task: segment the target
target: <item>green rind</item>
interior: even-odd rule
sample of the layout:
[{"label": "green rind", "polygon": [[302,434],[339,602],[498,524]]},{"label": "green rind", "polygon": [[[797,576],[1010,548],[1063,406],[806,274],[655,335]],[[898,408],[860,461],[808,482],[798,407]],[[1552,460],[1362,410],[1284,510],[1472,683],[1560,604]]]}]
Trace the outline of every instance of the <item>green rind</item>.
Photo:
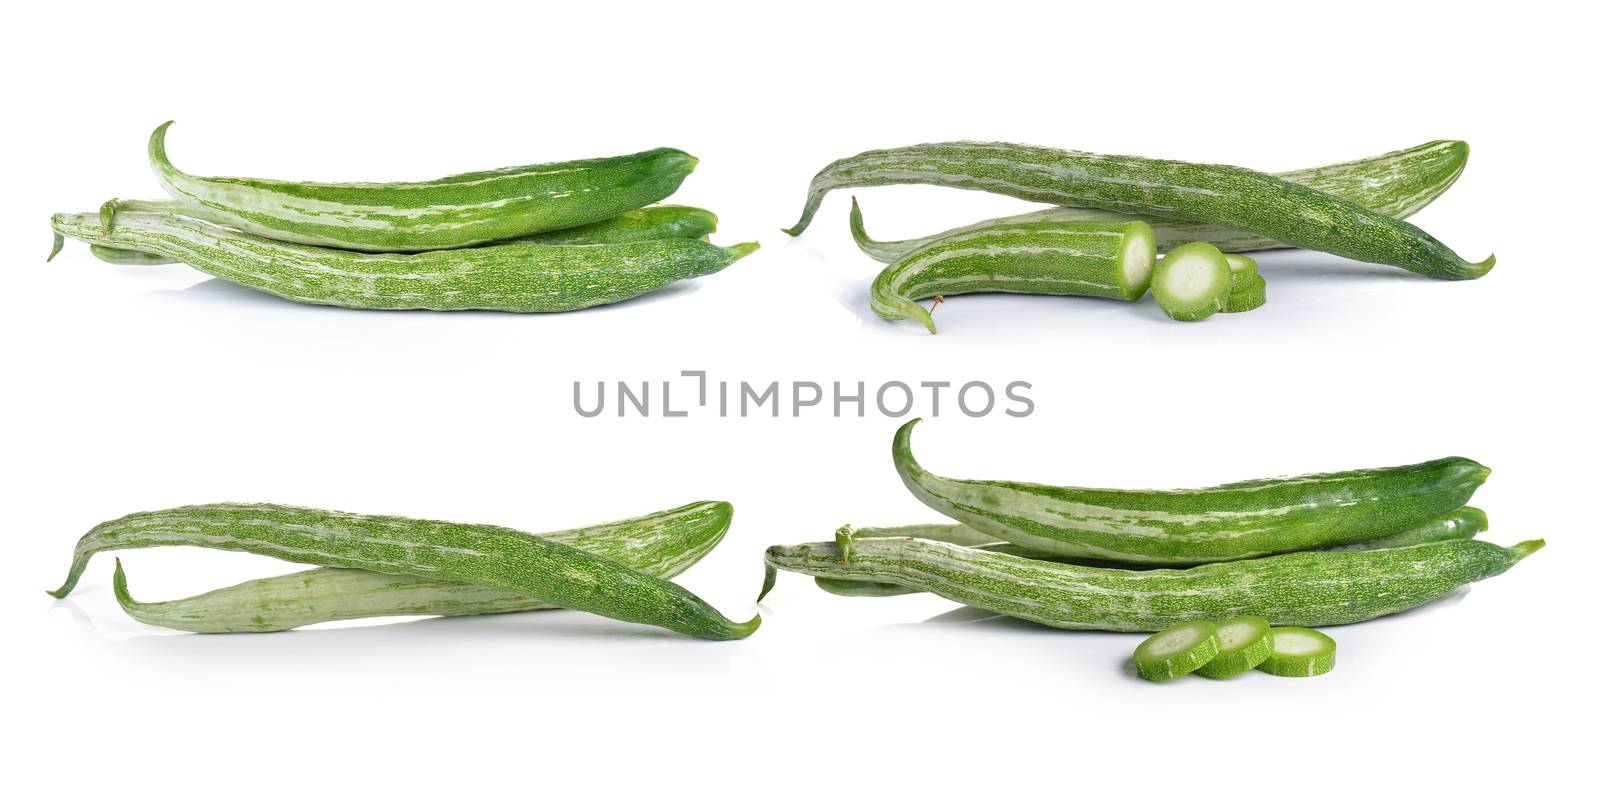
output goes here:
[{"label": "green rind", "polygon": [[870,304],[875,313],[888,320],[917,319],[932,333],[936,331],[930,313],[914,301],[921,298],[985,292],[1091,296],[1131,301],[1140,298],[1149,284],[1147,264],[1142,276],[1129,277],[1126,263],[1136,247],[1153,263],[1153,236],[1145,223],[1035,223],[1027,225],[982,229],[948,238],[917,250],[883,269],[871,285]]},{"label": "green rind", "polygon": [[[1214,624],[1202,621],[1196,622],[1192,621],[1179,624],[1162,630],[1149,637],[1136,648],[1132,661],[1140,678],[1157,682],[1168,681],[1193,672],[1207,664],[1218,654],[1220,646]],[[1178,630],[1194,630],[1209,627],[1209,635],[1201,631],[1202,639],[1184,650],[1165,656],[1160,656],[1150,653],[1151,646]]]},{"label": "green rind", "polygon": [[[1258,616],[1239,616],[1217,623],[1219,648],[1214,658],[1194,671],[1204,677],[1214,679],[1225,679],[1248,672],[1266,661],[1273,654],[1273,644],[1270,623],[1265,619]],[[1224,642],[1228,628],[1235,626],[1249,627],[1254,636],[1243,642],[1230,646]]]},{"label": "green rind", "polygon": [[1235,291],[1259,278],[1259,267],[1254,259],[1244,255],[1229,253],[1223,255],[1229,266],[1231,289]]},{"label": "green rind", "polygon": [[173,264],[179,262],[173,259],[138,251],[121,249],[109,246],[90,244],[90,250],[92,255],[103,262],[119,265],[127,265],[144,266]]},{"label": "green rind", "polygon": [[714,213],[700,208],[672,205],[657,205],[633,210],[599,222],[512,239],[511,242],[574,245],[610,244],[677,238],[704,240],[717,230],[718,218]]},{"label": "green rind", "polygon": [[[1168,316],[1176,320],[1190,322],[1203,320],[1221,311],[1228,302],[1232,276],[1224,255],[1214,246],[1199,241],[1178,247],[1163,255],[1156,264],[1151,283],[1151,290],[1155,301]],[[1212,286],[1198,298],[1176,293],[1170,282],[1180,268],[1191,268],[1198,265],[1212,277]]]},{"label": "green rind", "polygon": [[1237,313],[1249,311],[1263,306],[1267,300],[1265,279],[1258,274],[1252,273],[1248,279],[1242,284],[1235,282],[1228,294],[1226,302],[1220,311],[1226,313]]},{"label": "green rind", "polygon": [[166,192],[207,218],[236,226],[262,237],[297,243],[371,252],[421,251],[464,247],[601,221],[659,201],[674,193],[698,162],[682,151],[664,147],[623,156],[515,167],[456,175],[425,182],[395,183],[301,183],[249,178],[191,176],[172,165],[164,148],[169,121],[153,131],[148,144],[149,162]]},{"label": "green rind", "polygon": [[[1277,173],[1277,177],[1343,198],[1377,212],[1404,220],[1437,198],[1457,180],[1467,163],[1470,147],[1463,141],[1440,140],[1377,156],[1313,168]],[[1284,248],[1284,244],[1269,238],[1226,227],[1088,208],[1056,207],[1014,216],[992,219],[926,237],[892,241],[877,241],[868,237],[858,209],[852,210],[851,223],[852,235],[860,249],[879,262],[890,263],[917,248],[952,234],[990,226],[1045,221],[1125,221],[1140,219],[1152,225],[1161,252],[1195,241],[1211,243],[1226,252],[1245,252]]]},{"label": "green rind", "polygon": [[[322,568],[251,581],[182,599],[159,602],[137,602],[129,595],[119,560],[117,573],[118,601],[131,618],[150,625],[203,633],[272,632],[323,622],[385,616],[464,616],[553,608],[541,599],[498,588],[431,578],[348,569]],[[732,506],[725,502],[701,502],[616,522],[540,534],[541,538],[568,545],[662,579],[673,578],[700,560],[720,542],[732,521]]]},{"label": "green rind", "polygon": [[1272,633],[1275,638],[1279,632],[1292,632],[1324,641],[1327,648],[1326,653],[1311,655],[1281,654],[1274,649],[1270,654],[1256,669],[1269,674],[1282,677],[1312,677],[1328,673],[1335,667],[1336,657],[1336,642],[1324,633],[1304,627],[1294,626],[1272,627]]},{"label": "green rind", "polygon": [[1381,214],[1343,198],[1264,173],[1239,167],[1091,153],[1005,143],[954,142],[869,151],[828,165],[814,177],[800,221],[786,232],[797,236],[810,222],[826,193],[836,188],[918,183],[980,190],[1031,200],[1233,227],[1285,243],[1361,261],[1394,266],[1436,278],[1469,279],[1484,276],[1494,265],[1493,255],[1481,263],[1469,263],[1433,237],[1405,221]]},{"label": "green rind", "polygon": [[524,532],[493,526],[376,515],[363,515],[282,505],[223,503],[138,513],[97,525],[79,540],[67,581],[51,595],[61,598],[72,590],[95,552],[178,545],[247,552],[294,562],[446,580],[504,589],[557,606],[625,621],[661,627],[693,637],[722,640],[746,637],[759,626],[759,616],[743,623],[730,621],[700,598],[674,584],[627,567],[615,561]]},{"label": "green rind", "polygon": [[723,248],[698,240],[679,238],[606,245],[505,244],[410,254],[370,254],[307,246],[267,239],[176,212],[128,210],[126,205],[117,210],[112,227],[103,230],[97,214],[58,214],[51,219],[56,232],[82,240],[173,258],[208,274],[294,301],[362,309],[397,310],[544,312],[570,311],[629,299],[683,279],[716,273],[759,247],[754,242]]},{"label": "green rind", "polygon": [[849,564],[842,561],[838,545],[832,542],[771,546],[766,553],[769,591],[778,569],[821,577],[891,583],[929,592],[977,608],[1064,629],[1150,632],[1193,620],[1218,620],[1246,614],[1263,616],[1276,625],[1323,626],[1360,622],[1414,608],[1465,585],[1499,575],[1543,544],[1538,539],[1507,548],[1476,540],[1457,540],[1365,552],[1303,552],[1181,569],[1125,570],[1067,565],[921,539],[856,539]]},{"label": "green rind", "polygon": [[918,593],[917,591],[897,584],[868,581],[842,580],[820,577],[813,579],[819,588],[831,594],[849,597],[878,598]]},{"label": "green rind", "polygon": [[1413,465],[1238,482],[1199,489],[1173,490],[1113,490],[1003,481],[959,480],[935,475],[922,468],[911,452],[910,435],[918,420],[913,419],[897,430],[892,447],[893,463],[907,487],[920,500],[942,514],[1003,541],[1064,557],[1084,557],[1153,565],[1180,565],[1239,559],[1377,539],[1438,519],[1462,507],[1490,472],[1486,467],[1465,458],[1449,457]]},{"label": "green rind", "polygon": [[1474,538],[1488,528],[1487,514],[1482,510],[1471,506],[1465,506],[1452,513],[1436,520],[1387,536],[1349,544],[1320,548],[1327,551],[1355,551],[1396,548],[1441,541]]}]

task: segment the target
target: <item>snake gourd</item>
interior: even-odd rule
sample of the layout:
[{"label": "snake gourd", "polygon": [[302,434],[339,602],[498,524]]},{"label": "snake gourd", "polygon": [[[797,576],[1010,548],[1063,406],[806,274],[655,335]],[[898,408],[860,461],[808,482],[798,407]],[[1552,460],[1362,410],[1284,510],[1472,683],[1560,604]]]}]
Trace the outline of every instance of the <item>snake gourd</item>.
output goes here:
[{"label": "snake gourd", "polygon": [[[113,585],[120,606],[133,618],[146,624],[194,632],[211,633],[280,631],[316,623],[383,616],[464,616],[554,608],[543,600],[501,588],[427,577],[325,567],[251,581],[181,599],[153,602],[133,600],[119,559]],[[677,576],[708,554],[725,536],[732,519],[732,505],[710,500],[620,521],[540,534],[542,538],[588,552],[665,580]]]},{"label": "snake gourd", "polygon": [[561,607],[670,630],[698,638],[724,640],[744,638],[759,628],[759,615],[743,623],[731,621],[707,603],[681,587],[596,554],[520,531],[494,526],[381,515],[366,515],[273,504],[224,503],[180,507],[132,514],[100,524],[79,538],[67,579],[52,595],[61,598],[72,592],[93,554],[104,551],[163,546],[193,546],[247,552],[294,562],[453,581],[505,590]]}]

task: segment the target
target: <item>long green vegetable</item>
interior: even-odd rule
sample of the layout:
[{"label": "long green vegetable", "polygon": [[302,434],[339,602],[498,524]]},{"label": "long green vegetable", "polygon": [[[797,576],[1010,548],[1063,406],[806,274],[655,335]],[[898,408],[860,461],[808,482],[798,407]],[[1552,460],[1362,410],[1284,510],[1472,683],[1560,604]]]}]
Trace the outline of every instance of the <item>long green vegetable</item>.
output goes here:
[{"label": "long green vegetable", "polygon": [[[512,239],[503,243],[537,243],[567,245],[613,244],[676,238],[704,240],[716,230],[718,219],[711,211],[687,206],[659,205],[634,210],[599,222]],[[185,206],[176,201],[111,200],[101,208],[102,226],[113,226],[117,211],[160,212],[186,214]],[[171,258],[96,244],[90,246],[93,255],[104,262],[127,265],[152,265],[175,264],[180,261]]]},{"label": "long green vegetable", "polygon": [[[1401,219],[1409,217],[1441,195],[1457,180],[1467,163],[1470,148],[1462,141],[1440,140],[1368,158],[1281,173],[1277,177],[1349,200],[1379,213]],[[894,241],[875,241],[867,235],[859,208],[853,204],[851,218],[852,235],[860,248],[872,258],[888,264],[917,248],[951,235],[988,227],[1044,221],[1127,221],[1139,219],[1152,225],[1162,252],[1190,242],[1208,242],[1228,252],[1245,252],[1284,247],[1280,242],[1266,237],[1221,226],[1088,208],[1060,207],[989,220],[926,237]]]},{"label": "long green vegetable", "polygon": [[1145,632],[1199,619],[1218,620],[1244,614],[1263,616],[1275,625],[1320,626],[1358,622],[1406,610],[1437,598],[1463,585],[1499,575],[1545,544],[1535,539],[1507,548],[1476,540],[1455,540],[1367,552],[1302,552],[1180,569],[1121,570],[1042,561],[924,539],[854,539],[848,563],[836,542],[772,546],[766,552],[767,571],[762,597],[772,590],[778,569],[816,576],[904,585],[978,608],[1059,628]]},{"label": "long green vegetable", "polygon": [[1177,565],[1222,561],[1359,542],[1393,535],[1458,510],[1489,475],[1489,469],[1466,458],[1450,457],[1414,465],[1241,482],[1190,490],[1120,490],[1067,487],[1018,482],[955,480],[925,471],[911,453],[910,436],[917,419],[900,427],[891,448],[895,465],[910,492],[940,513],[1009,543],[1061,556],[1099,558],[1138,564]]},{"label": "long green vegetable", "polygon": [[608,245],[506,244],[411,254],[369,254],[308,246],[266,239],[179,213],[117,210],[109,230],[102,227],[99,214],[56,214],[51,221],[55,233],[84,241],[173,258],[211,275],[298,302],[366,309],[407,310],[492,310],[514,312],[554,312],[574,310],[629,299],[676,281],[717,272],[759,248],[754,242],[723,248],[698,240],[679,238]]},{"label": "long green vegetable", "polygon": [[[561,245],[615,244],[678,238],[704,240],[717,229],[717,216],[709,211],[688,206],[658,205],[634,210],[599,222],[511,239],[502,243],[531,243]],[[177,201],[150,201],[112,200],[101,211],[103,225],[108,227],[114,225],[114,214],[119,211],[161,212],[185,214],[187,208]],[[90,249],[97,258],[105,262],[128,265],[157,265],[179,263],[176,259],[96,244]]]},{"label": "long green vegetable", "polygon": [[[374,572],[361,569],[321,568],[256,580],[178,600],[142,603],[132,599],[119,561],[114,584],[119,603],[130,616],[146,624],[202,633],[279,631],[321,622],[384,616],[442,615],[447,616],[476,615],[551,608],[545,601],[506,589],[435,578]],[[700,502],[669,510],[611,523],[539,534],[542,538],[582,550],[656,577],[669,580],[696,563],[721,541],[731,522],[732,506],[725,502]]]},{"label": "long green vegetable", "polygon": [[150,163],[165,190],[202,217],[241,228],[259,236],[291,242],[364,251],[415,251],[463,247],[591,223],[660,201],[674,193],[698,161],[680,150],[661,148],[625,156],[524,166],[461,174],[425,182],[403,183],[301,183],[249,178],[191,176],[172,165],[164,148],[169,121],[152,132],[148,147]]},{"label": "long green vegetable", "polygon": [[[874,538],[918,538],[944,542],[1029,558],[1105,568],[1148,569],[1148,566],[1082,558],[1064,558],[994,540],[993,536],[960,524],[937,524],[847,529],[839,531],[841,538],[857,539]],[[1475,507],[1465,506],[1448,515],[1388,536],[1366,541],[1315,549],[1331,552],[1345,552],[1382,549],[1458,539],[1470,539],[1487,529],[1487,517],[1484,511]],[[918,593],[915,589],[888,583],[816,577],[816,586],[836,595],[856,597],[882,597]]]},{"label": "long green vegetable", "polygon": [[919,249],[883,269],[871,286],[871,306],[875,313],[888,320],[915,318],[932,333],[936,332],[931,314],[914,299],[980,292],[998,292],[1090,296],[1135,301],[1148,289],[1156,258],[1154,234],[1144,222],[1114,223],[1061,223],[1039,222],[1026,225],[983,229],[948,237]]},{"label": "long green vegetable", "polygon": [[759,615],[746,623],[731,622],[698,597],[676,585],[583,550],[519,531],[493,526],[376,515],[364,515],[280,505],[228,503],[185,507],[133,514],[95,526],[79,540],[66,582],[51,594],[59,598],[71,592],[93,555],[101,551],[180,545],[248,552],[295,562],[438,579],[503,589],[560,607],[594,613],[610,618],[655,626],[706,639],[735,639],[749,636],[759,625]]},{"label": "long green vegetable", "polygon": [[809,224],[827,192],[838,188],[915,183],[981,190],[1031,200],[1227,226],[1300,247],[1327,252],[1356,260],[1395,266],[1440,279],[1479,278],[1493,268],[1493,256],[1480,263],[1468,263],[1430,235],[1404,221],[1374,212],[1348,200],[1256,171],[1230,166],[1087,153],[1043,147],[998,143],[957,142],[928,144],[867,152],[829,164],[814,177],[800,221],[786,232],[798,236]]}]

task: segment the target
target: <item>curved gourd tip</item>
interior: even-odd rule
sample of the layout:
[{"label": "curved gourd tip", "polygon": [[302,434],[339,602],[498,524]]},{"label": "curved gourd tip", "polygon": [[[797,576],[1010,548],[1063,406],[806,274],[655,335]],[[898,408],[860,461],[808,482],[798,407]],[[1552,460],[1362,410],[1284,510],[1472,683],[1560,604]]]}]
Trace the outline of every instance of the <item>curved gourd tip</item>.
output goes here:
[{"label": "curved gourd tip", "polygon": [[60,232],[52,232],[53,237],[52,248],[47,258],[46,262],[50,262],[63,250],[65,238]]},{"label": "curved gourd tip", "polygon": [[119,558],[116,558],[113,579],[113,592],[120,606],[126,607],[134,603],[128,588],[125,572]]},{"label": "curved gourd tip", "polygon": [[764,568],[764,576],[762,588],[756,600],[758,604],[769,594],[775,585],[777,577],[777,568],[768,563]]},{"label": "curved gourd tip", "polygon": [[742,639],[754,633],[760,626],[762,622],[760,614],[755,614],[750,620],[742,623],[735,623],[729,628],[730,639]]},{"label": "curved gourd tip", "polygon": [[170,119],[158,126],[151,134],[148,144],[148,155],[151,165],[160,173],[176,171],[167,156],[165,148],[165,138],[168,128],[176,122]]},{"label": "curved gourd tip", "polygon": [[759,242],[748,242],[736,244],[726,248],[731,257],[731,260],[737,260],[747,256],[759,250],[760,246]]},{"label": "curved gourd tip", "polygon": [[911,434],[914,428],[922,419],[918,417],[907,422],[898,429],[893,439],[892,446],[893,457],[897,466],[903,464],[909,467],[920,467],[912,455],[911,448]]},{"label": "curved gourd tip", "polygon": [[1519,561],[1536,552],[1544,547],[1546,543],[1544,539],[1534,539],[1519,543],[1508,548],[1514,554],[1514,561]]},{"label": "curved gourd tip", "polygon": [[851,209],[849,222],[851,234],[858,246],[863,246],[873,243],[864,226],[864,218],[856,197],[852,195],[851,200]]},{"label": "curved gourd tip", "polygon": [[[892,292],[875,291],[871,297],[871,305],[875,313],[887,320],[915,319],[932,334],[937,334],[937,329],[929,311],[913,300]],[[887,269],[879,276],[888,276],[892,269]]]},{"label": "curved gourd tip", "polygon": [[1493,269],[1496,263],[1496,256],[1493,253],[1484,260],[1478,263],[1470,263],[1465,266],[1465,278],[1472,279],[1480,278]]}]

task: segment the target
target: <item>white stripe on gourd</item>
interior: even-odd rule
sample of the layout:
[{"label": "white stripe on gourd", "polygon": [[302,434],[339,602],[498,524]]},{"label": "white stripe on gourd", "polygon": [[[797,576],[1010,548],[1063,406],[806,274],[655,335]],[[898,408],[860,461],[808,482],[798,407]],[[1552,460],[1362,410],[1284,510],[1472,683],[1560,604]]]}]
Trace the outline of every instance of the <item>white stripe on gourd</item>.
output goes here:
[{"label": "white stripe on gourd", "polygon": [[147,145],[150,163],[165,190],[205,218],[240,227],[260,236],[291,242],[364,251],[416,251],[462,247],[591,223],[654,203],[673,194],[698,160],[679,150],[661,148],[624,156],[515,167],[456,175],[425,182],[397,183],[301,183],[252,178],[191,176],[172,165],[165,152],[165,136],[171,120],[154,130]]}]

